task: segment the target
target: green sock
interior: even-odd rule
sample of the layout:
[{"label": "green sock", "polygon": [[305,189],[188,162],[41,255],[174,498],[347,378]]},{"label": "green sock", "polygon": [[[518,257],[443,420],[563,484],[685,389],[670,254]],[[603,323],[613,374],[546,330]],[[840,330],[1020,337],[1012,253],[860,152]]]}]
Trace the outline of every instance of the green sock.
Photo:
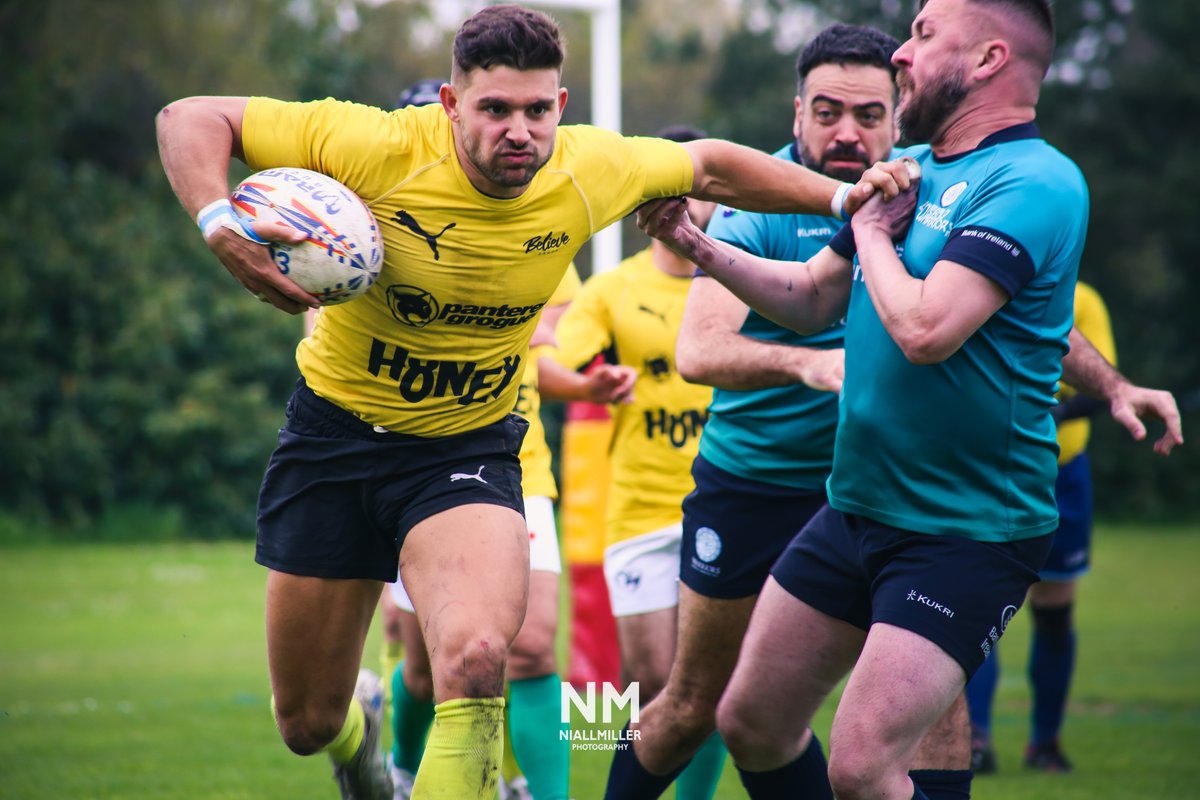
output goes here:
[{"label": "green sock", "polygon": [[676,780],[676,800],[712,800],[724,767],[727,751],[718,733],[714,732],[708,738],[693,757],[690,763],[682,772]]},{"label": "green sock", "polygon": [[404,685],[402,677],[403,660],[392,674],[392,691],[393,761],[397,767],[414,775],[423,755],[427,735],[435,713],[433,702],[417,700],[412,696]]},{"label": "green sock", "polygon": [[510,682],[509,724],[514,754],[528,782],[530,793],[538,800],[567,800],[568,794],[570,755],[570,741],[560,737],[560,731],[569,730],[569,726],[561,721],[561,681],[557,673],[544,676]]}]

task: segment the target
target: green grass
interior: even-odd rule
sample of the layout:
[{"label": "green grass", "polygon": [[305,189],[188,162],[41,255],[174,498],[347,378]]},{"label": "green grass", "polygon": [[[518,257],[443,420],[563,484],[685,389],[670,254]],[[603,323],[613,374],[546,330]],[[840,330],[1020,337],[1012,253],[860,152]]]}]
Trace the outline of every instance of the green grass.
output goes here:
[{"label": "green grass", "polygon": [[[263,570],[253,563],[251,543],[29,546],[0,548],[0,799],[51,798],[336,798],[325,759],[293,757],[279,741],[270,717],[263,637]],[[1200,559],[1200,527],[1103,527],[1097,535],[1093,573],[1081,584],[1079,666],[1064,741],[1078,768],[1071,776],[1029,775],[1018,765],[1029,717],[1024,671],[1029,634],[1026,615],[1018,615],[1001,645],[1004,667],[994,727],[1002,771],[975,783],[976,798],[1200,798],[1200,584],[1191,573]],[[609,756],[603,753],[575,753],[572,793],[579,800],[601,797]],[[745,797],[730,766],[722,780],[718,798]],[[825,708],[816,724],[827,735],[831,711]],[[375,630],[367,649],[372,665],[379,646]]]}]

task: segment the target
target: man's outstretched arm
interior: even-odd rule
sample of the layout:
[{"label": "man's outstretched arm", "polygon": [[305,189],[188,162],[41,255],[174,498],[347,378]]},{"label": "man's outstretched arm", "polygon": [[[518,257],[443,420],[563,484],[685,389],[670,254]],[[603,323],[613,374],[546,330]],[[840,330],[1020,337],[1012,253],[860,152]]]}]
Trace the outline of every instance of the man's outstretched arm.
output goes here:
[{"label": "man's outstretched arm", "polygon": [[1151,389],[1134,385],[1108,362],[1082,333],[1073,327],[1069,337],[1070,350],[1063,360],[1063,380],[1080,391],[1107,400],[1113,418],[1127,429],[1135,440],[1140,441],[1146,437],[1145,417],[1156,417],[1164,422],[1166,430],[1154,445],[1155,452],[1165,456],[1177,445],[1183,445],[1182,425],[1179,410],[1173,395],[1167,391]]}]

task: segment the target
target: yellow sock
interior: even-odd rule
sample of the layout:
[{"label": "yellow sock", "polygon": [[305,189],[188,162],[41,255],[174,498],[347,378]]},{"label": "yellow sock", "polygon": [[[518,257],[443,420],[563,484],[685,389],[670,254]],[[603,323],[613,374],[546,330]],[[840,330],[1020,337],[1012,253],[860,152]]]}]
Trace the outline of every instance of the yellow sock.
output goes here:
[{"label": "yellow sock", "polygon": [[351,703],[342,729],[336,738],[323,748],[336,763],[343,764],[348,763],[358,751],[364,736],[364,712],[361,703],[355,697]]},{"label": "yellow sock", "polygon": [[412,800],[493,800],[496,795],[503,746],[504,698],[451,699],[435,706],[435,716],[413,789]]}]

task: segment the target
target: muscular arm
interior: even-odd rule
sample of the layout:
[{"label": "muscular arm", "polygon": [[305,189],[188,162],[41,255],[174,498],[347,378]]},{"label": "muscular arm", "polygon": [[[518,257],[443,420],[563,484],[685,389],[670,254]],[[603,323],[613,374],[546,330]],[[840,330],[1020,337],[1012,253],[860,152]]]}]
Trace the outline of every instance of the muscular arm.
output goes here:
[{"label": "muscular arm", "polygon": [[1070,350],[1063,360],[1063,380],[1080,391],[1108,401],[1112,417],[1126,428],[1135,440],[1140,441],[1146,437],[1146,429],[1142,419],[1147,416],[1159,418],[1165,425],[1165,433],[1154,443],[1154,450],[1161,455],[1168,455],[1172,448],[1183,443],[1182,425],[1178,408],[1171,392],[1150,389],[1133,385],[1105,359],[1082,333],[1073,328],[1069,337]]},{"label": "muscular arm", "polygon": [[241,124],[248,97],[191,97],[173,102],[161,110],[155,120],[160,157],[169,182],[189,216],[194,217],[206,204],[229,195],[228,172],[231,157],[244,158],[241,137]]},{"label": "muscular arm", "polygon": [[[159,112],[156,122],[160,158],[169,182],[187,213],[194,218],[206,205],[229,195],[228,170],[231,157],[244,158],[242,143],[242,121],[247,102],[245,97],[191,97],[171,103]],[[282,310],[295,314],[317,305],[317,299],[280,274],[265,246],[252,242],[229,229],[219,228],[208,237],[207,244],[229,272],[249,291]],[[304,234],[286,227],[255,223],[254,231],[262,239],[295,243],[304,239]]]},{"label": "muscular arm", "polygon": [[840,389],[843,372],[843,351],[839,349],[826,350],[796,346],[757,339],[741,334],[740,330],[748,315],[749,308],[718,282],[706,277],[696,277],[690,289],[676,348],[676,366],[686,381],[733,390],[750,390],[790,385],[801,382],[821,390],[836,391]]},{"label": "muscular arm", "polygon": [[677,199],[666,199],[648,203],[638,210],[638,223],[642,230],[661,241],[725,286],[741,301],[775,323],[802,333],[813,333],[823,330],[844,316],[848,303],[851,284],[850,262],[842,258],[827,247],[807,262],[785,262],[761,258],[709,237],[693,225],[686,215],[686,203]]},{"label": "muscular arm", "polygon": [[793,163],[783,161],[754,149],[722,140],[704,139],[684,143],[692,158],[695,178],[691,195],[700,199],[713,201],[749,211],[817,214],[830,215],[832,199],[842,183]]},{"label": "muscular arm", "polygon": [[997,283],[975,271],[951,261],[939,261],[924,279],[913,278],[907,271],[897,255],[890,235],[880,229],[855,226],[859,260],[871,300],[884,327],[909,360],[917,364],[938,363],[952,356],[974,332],[1008,301],[1008,296]]}]

